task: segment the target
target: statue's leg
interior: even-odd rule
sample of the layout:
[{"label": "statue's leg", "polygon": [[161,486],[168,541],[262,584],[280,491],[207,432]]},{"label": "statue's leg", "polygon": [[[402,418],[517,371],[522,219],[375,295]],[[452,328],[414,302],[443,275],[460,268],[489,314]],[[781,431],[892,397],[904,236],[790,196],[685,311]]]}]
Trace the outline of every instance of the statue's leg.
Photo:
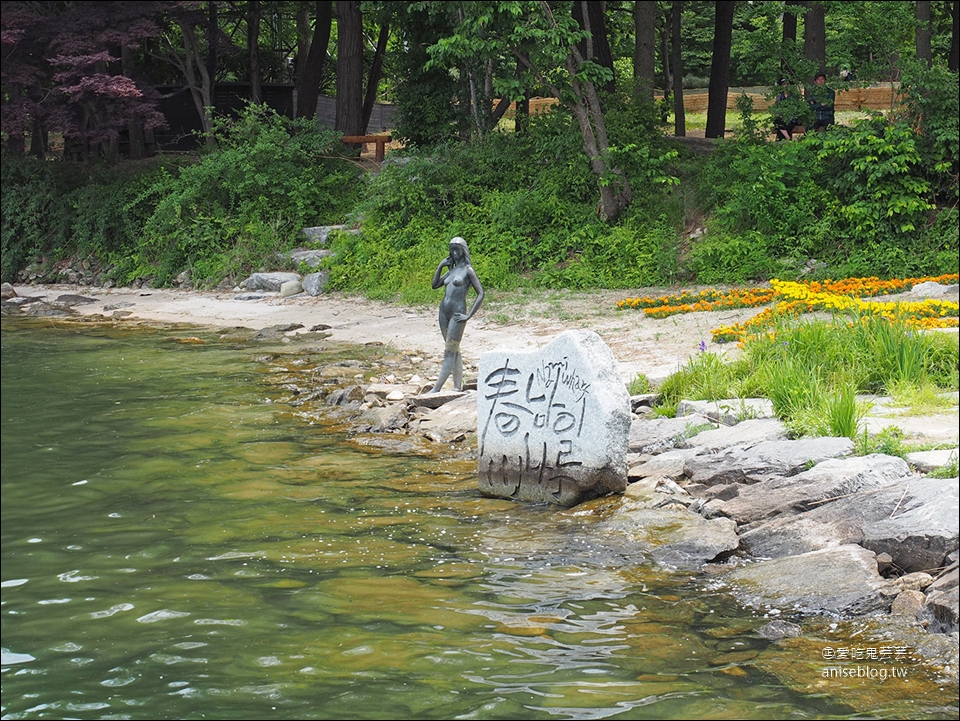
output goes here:
[{"label": "statue's leg", "polygon": [[454,389],[457,391],[461,391],[463,386],[463,365],[462,356],[459,350],[459,342],[458,347],[454,361],[453,369]]},{"label": "statue's leg", "polygon": [[459,350],[460,343],[459,340],[452,340],[448,339],[445,345],[444,360],[434,387],[431,392],[438,392],[446,381],[452,372],[454,376],[454,385],[456,390],[460,390],[462,386],[462,362]]},{"label": "statue's leg", "polygon": [[454,386],[457,391],[462,390],[462,357],[460,353],[460,343],[466,325],[465,321],[450,320],[449,324],[444,329],[445,349],[443,362],[435,385],[431,392],[438,392],[452,373],[454,377]]}]

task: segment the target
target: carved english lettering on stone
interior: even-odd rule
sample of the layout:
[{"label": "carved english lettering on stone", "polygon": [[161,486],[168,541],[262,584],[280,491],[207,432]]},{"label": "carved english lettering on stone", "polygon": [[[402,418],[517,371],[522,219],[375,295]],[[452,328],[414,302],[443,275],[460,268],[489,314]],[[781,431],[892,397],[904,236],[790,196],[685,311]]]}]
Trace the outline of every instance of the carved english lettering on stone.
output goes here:
[{"label": "carved english lettering on stone", "polygon": [[483,495],[571,506],[597,496],[626,489],[626,454],[630,427],[629,396],[618,373],[613,353],[593,331],[566,331],[539,352],[499,350],[484,354],[480,362],[477,398],[478,412],[479,490]]}]

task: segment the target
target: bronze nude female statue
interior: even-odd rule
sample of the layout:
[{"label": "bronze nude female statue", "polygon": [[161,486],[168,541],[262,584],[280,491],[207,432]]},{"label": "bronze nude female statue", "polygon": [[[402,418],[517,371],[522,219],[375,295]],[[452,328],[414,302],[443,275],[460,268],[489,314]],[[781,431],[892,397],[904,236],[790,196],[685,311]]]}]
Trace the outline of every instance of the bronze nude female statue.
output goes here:
[{"label": "bronze nude female statue", "polygon": [[[445,342],[444,359],[437,381],[431,392],[438,392],[452,372],[455,391],[462,391],[463,379],[463,366],[460,345],[466,323],[478,310],[484,298],[484,290],[472,266],[469,252],[466,241],[459,236],[450,240],[448,256],[440,262],[433,276],[432,286],[434,290],[445,287],[444,296],[439,309],[439,319],[440,329]],[[472,287],[477,295],[469,312],[465,311],[468,292]]]}]

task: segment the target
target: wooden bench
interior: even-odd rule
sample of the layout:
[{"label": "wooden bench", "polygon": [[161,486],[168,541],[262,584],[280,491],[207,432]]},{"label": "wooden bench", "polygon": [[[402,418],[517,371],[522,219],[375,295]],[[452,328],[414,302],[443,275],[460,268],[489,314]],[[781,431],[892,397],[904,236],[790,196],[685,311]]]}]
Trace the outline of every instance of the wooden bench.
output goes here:
[{"label": "wooden bench", "polygon": [[341,141],[345,144],[360,144],[365,145],[369,143],[375,143],[376,147],[375,152],[375,158],[377,162],[383,162],[385,154],[385,145],[393,140],[390,135],[353,135],[351,136],[344,136]]}]

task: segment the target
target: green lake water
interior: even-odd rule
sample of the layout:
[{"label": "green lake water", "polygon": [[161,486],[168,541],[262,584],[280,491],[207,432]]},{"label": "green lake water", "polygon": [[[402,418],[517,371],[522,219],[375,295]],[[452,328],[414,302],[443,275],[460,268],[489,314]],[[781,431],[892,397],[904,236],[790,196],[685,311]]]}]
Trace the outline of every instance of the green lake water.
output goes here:
[{"label": "green lake water", "polygon": [[[822,682],[821,645],[807,638],[772,644],[755,633],[766,621],[699,578],[660,570],[592,530],[592,514],[479,498],[475,464],[444,453],[397,453],[349,438],[334,421],[292,406],[282,385],[285,370],[302,362],[296,350],[265,363],[258,346],[226,341],[208,331],[32,321],[3,317],[2,339],[2,718],[461,719],[819,718],[957,716],[956,689],[912,666],[910,682]],[[341,347],[312,353],[313,363],[362,353]]]}]

